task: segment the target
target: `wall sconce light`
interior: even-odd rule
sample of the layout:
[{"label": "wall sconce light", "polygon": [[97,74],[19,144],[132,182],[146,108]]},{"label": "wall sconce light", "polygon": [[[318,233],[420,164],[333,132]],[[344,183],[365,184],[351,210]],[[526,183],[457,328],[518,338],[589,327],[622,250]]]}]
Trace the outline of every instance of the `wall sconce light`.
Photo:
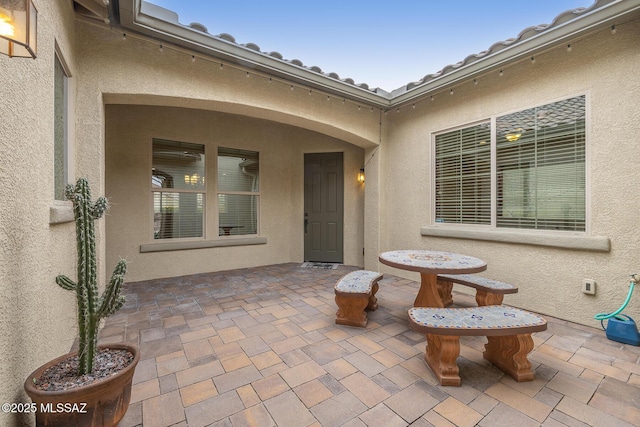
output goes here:
[{"label": "wall sconce light", "polygon": [[31,0],[0,0],[0,52],[11,57],[25,57],[36,58],[37,21],[37,11]]},{"label": "wall sconce light", "polygon": [[365,177],[364,168],[361,168],[357,175],[357,182],[360,183],[364,183],[365,181]]}]

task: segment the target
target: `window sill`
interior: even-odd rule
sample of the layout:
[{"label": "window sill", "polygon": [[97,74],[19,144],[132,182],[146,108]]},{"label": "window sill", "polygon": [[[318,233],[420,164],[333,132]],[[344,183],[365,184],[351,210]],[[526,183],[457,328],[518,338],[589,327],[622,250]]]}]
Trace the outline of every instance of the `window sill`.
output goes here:
[{"label": "window sill", "polygon": [[49,224],[52,225],[65,223],[74,221],[74,217],[73,208],[71,202],[59,201],[54,201],[54,204],[50,206],[50,215]]},{"label": "window sill", "polygon": [[611,248],[610,238],[601,236],[586,236],[532,233],[511,230],[507,231],[466,229],[430,226],[423,226],[421,229],[421,235],[425,236],[467,239],[506,243],[513,243],[558,248],[580,250],[598,252],[610,252]]},{"label": "window sill", "polygon": [[257,245],[266,244],[267,240],[266,237],[251,237],[247,238],[238,238],[214,240],[206,240],[183,242],[168,242],[144,244],[140,245],[140,252],[143,253],[168,251],[172,251],[196,249],[222,247]]}]

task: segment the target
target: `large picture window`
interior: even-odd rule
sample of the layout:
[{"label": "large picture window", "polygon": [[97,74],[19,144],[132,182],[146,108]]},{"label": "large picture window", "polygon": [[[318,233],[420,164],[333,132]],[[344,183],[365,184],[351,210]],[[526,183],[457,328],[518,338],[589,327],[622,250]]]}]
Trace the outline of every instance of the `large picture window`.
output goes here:
[{"label": "large picture window", "polygon": [[204,146],[197,144],[153,139],[152,186],[154,213],[154,239],[167,239],[204,237],[205,177],[205,167]]},{"label": "large picture window", "polygon": [[218,192],[219,236],[248,235],[258,234],[258,217],[260,197],[259,176],[259,152],[219,147],[218,152]]},{"label": "large picture window", "polygon": [[[586,231],[585,108],[585,96],[578,96],[569,99],[497,117],[493,120],[495,137],[488,143],[491,133],[490,122],[470,126],[457,130],[445,132],[435,136],[435,221],[439,223],[453,223],[487,225],[502,228],[572,231]],[[493,153],[496,160],[490,161]]]}]

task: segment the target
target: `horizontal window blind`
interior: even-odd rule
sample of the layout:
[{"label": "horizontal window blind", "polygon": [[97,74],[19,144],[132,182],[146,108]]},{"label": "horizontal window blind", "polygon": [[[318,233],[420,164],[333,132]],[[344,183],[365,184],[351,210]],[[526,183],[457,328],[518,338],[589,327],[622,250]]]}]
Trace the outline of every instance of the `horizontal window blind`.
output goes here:
[{"label": "horizontal window blind", "polygon": [[435,201],[436,209],[435,214],[436,222],[445,223],[491,224],[491,164],[490,123],[483,123],[474,126],[436,135],[435,140]]},{"label": "horizontal window blind", "polygon": [[221,235],[238,235],[257,234],[257,217],[259,197],[255,195],[225,194],[219,194],[219,226]]},{"label": "horizontal window blind", "polygon": [[205,166],[204,145],[154,139],[152,157],[152,189],[154,200],[154,239],[161,239],[203,237],[204,206],[205,176]]},{"label": "horizontal window blind", "polygon": [[496,121],[497,132],[496,151],[497,211],[497,227],[575,231],[584,231],[586,222],[585,161],[585,96],[580,96],[558,102],[499,117]]},{"label": "horizontal window blind", "polygon": [[154,239],[161,239],[199,237],[203,237],[203,219],[204,197],[202,193],[188,193],[154,192]]},{"label": "horizontal window blind", "polygon": [[258,234],[258,217],[260,196],[259,189],[259,152],[220,147],[218,151],[218,203],[220,236]]}]

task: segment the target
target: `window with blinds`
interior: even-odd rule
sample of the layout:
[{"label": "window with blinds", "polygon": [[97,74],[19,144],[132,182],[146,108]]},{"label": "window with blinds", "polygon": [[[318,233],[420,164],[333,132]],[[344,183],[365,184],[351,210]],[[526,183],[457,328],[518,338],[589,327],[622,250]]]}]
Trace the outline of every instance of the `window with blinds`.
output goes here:
[{"label": "window with blinds", "polygon": [[435,139],[435,217],[437,223],[456,223],[491,224],[491,141],[490,123],[489,122],[437,135]]},{"label": "window with blinds", "polygon": [[[568,231],[586,231],[586,190],[585,95],[497,117],[495,121],[495,141],[492,141],[492,130],[490,121],[435,135],[435,222],[488,225],[492,227]],[[492,162],[492,150],[496,151]]]},{"label": "window with blinds", "polygon": [[248,235],[258,234],[258,220],[260,196],[259,177],[259,152],[219,147],[218,152],[218,194],[219,236]]},{"label": "window with blinds", "polygon": [[575,231],[585,231],[585,181],[585,96],[572,98],[496,118],[496,169],[497,200],[496,227]]},{"label": "window with blinds", "polygon": [[166,239],[204,237],[205,175],[205,168],[204,145],[154,139],[152,150],[152,185],[154,212],[154,239]]}]

